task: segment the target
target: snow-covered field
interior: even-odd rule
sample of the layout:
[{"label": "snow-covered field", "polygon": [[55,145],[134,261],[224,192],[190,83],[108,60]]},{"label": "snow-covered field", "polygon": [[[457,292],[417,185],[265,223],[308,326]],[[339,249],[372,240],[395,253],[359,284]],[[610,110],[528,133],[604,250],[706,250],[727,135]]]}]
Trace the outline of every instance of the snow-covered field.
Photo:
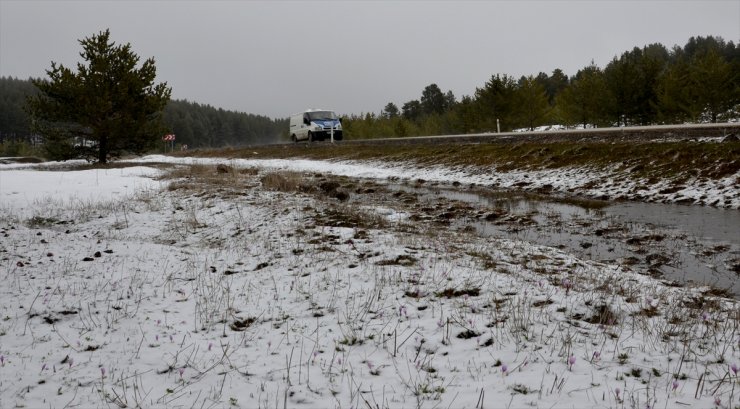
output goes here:
[{"label": "snow-covered field", "polygon": [[[293,160],[238,160],[151,157],[128,169],[52,170],[47,167],[0,168],[0,407],[290,407],[647,408],[735,408],[740,406],[740,309],[737,301],[710,296],[705,288],[672,287],[618,265],[579,259],[566,251],[517,240],[493,239],[412,219],[390,200],[380,206],[370,200],[346,202],[307,188],[268,190],[265,177],[276,173],[288,181],[300,172],[312,174],[311,183],[319,183],[330,173],[353,177],[349,182],[361,191],[363,178],[461,182],[506,185],[505,175],[474,175],[464,170],[414,169],[364,164]],[[693,186],[697,196],[714,195],[738,208],[737,186]],[[164,177],[169,169],[154,163],[177,162],[176,175]],[[235,170],[216,174],[218,163],[228,164]],[[559,175],[562,183],[584,175]],[[526,177],[535,182],[546,176],[529,173]]]}]

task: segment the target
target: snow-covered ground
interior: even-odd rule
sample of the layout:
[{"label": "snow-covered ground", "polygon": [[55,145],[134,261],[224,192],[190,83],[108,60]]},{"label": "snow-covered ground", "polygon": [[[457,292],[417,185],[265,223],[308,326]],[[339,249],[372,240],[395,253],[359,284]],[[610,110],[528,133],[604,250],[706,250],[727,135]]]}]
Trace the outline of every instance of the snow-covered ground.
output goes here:
[{"label": "snow-covered ground", "polygon": [[[476,175],[465,169],[417,169],[374,164],[289,160],[174,159],[151,155],[130,168],[80,171],[0,168],[0,407],[274,407],[665,408],[734,408],[740,405],[740,309],[736,301],[712,297],[705,288],[675,288],[615,264],[586,261],[559,249],[534,245],[524,240],[492,239],[407,218],[393,203],[351,205],[323,195],[265,190],[260,181],[268,173],[293,171],[363,177],[506,185],[549,177],[548,184],[588,183],[581,174]],[[209,178],[185,174],[180,179],[160,179],[164,172],[153,163],[208,164]],[[738,207],[737,189],[717,184],[691,189]],[[215,175],[215,163],[259,170]]]},{"label": "snow-covered ground", "polygon": [[27,165],[20,170],[2,172],[3,168],[17,167],[18,165],[0,166],[0,210],[8,214],[13,214],[17,217],[27,217],[38,214],[40,209],[45,208],[49,211],[71,207],[83,207],[88,204],[97,204],[124,200],[136,192],[159,187],[159,183],[149,177],[159,175],[159,170],[149,167],[128,167],[117,169],[104,169],[82,170],[71,172],[41,172],[37,170],[29,169]]},{"label": "snow-covered ground", "polygon": [[[232,159],[228,162],[236,166],[307,172],[322,172],[337,175],[378,179],[397,178],[413,180],[418,179],[441,182],[458,182],[466,185],[472,183],[495,188],[513,188],[521,190],[540,191],[544,189],[551,192],[612,200],[635,200],[651,202],[708,205],[724,208],[740,209],[740,172],[719,179],[711,179],[694,176],[683,177],[680,183],[670,180],[649,181],[631,176],[628,171],[615,166],[607,170],[590,167],[581,167],[550,169],[502,171],[472,167],[452,169],[448,167],[424,167],[378,162],[328,161],[296,159]],[[132,161],[143,163],[190,163],[211,164],[225,162],[217,158],[175,158],[158,155],[152,155]]]}]

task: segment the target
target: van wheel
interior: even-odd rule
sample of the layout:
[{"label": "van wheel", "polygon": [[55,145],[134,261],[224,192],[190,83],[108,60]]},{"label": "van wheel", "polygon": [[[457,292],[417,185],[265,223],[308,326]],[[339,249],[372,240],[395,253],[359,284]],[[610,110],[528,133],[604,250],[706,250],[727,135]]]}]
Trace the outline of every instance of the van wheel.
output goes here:
[{"label": "van wheel", "polygon": [[313,134],[310,130],[308,133],[308,142],[312,142],[314,141]]},{"label": "van wheel", "polygon": [[292,135],[291,136],[291,140],[293,143],[297,143],[298,141],[295,134],[294,134]]}]

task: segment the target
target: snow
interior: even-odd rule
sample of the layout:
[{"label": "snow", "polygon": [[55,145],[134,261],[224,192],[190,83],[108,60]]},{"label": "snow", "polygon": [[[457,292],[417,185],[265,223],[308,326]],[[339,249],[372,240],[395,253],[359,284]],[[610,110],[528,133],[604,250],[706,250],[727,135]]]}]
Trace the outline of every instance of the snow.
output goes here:
[{"label": "snow", "polygon": [[[465,185],[475,184],[499,188],[514,188],[535,191],[546,187],[556,193],[571,194],[576,191],[581,196],[618,200],[635,200],[665,203],[680,203],[710,205],[723,208],[740,209],[740,190],[737,185],[740,175],[740,171],[722,178],[711,180],[688,175],[678,186],[671,179],[654,182],[626,177],[625,170],[614,167],[606,170],[587,167],[527,170],[515,170],[500,172],[495,169],[467,168],[453,169],[445,167],[421,167],[373,161],[364,162],[291,159],[229,159],[228,163],[236,167],[255,167],[274,170],[292,170],[300,172],[316,172],[353,177],[384,179],[393,178],[411,180],[420,179],[436,182],[458,182]],[[219,158],[178,158],[159,155],[152,155],[131,161],[137,163],[215,164],[227,161]]]},{"label": "snow", "polygon": [[[550,125],[544,125],[533,128],[535,129],[525,128],[518,128],[513,130],[512,132],[528,132],[533,131],[537,132],[552,131],[557,131],[568,130],[569,128],[563,125],[557,124],[552,124]],[[583,125],[578,125],[570,128],[571,129],[584,129]],[[588,128],[592,128],[593,126],[589,124]]]},{"label": "snow", "polygon": [[[12,172],[0,172],[0,206],[3,211],[24,217],[32,209],[41,205],[62,207],[77,204],[93,203],[124,198],[142,190],[159,188],[159,183],[150,178],[159,174],[159,170],[149,167],[140,167],[136,166],[117,169],[101,169],[66,171],[44,172],[33,170],[16,170]],[[4,165],[10,168],[17,168],[19,165]]]},{"label": "snow", "polygon": [[[170,186],[154,163],[207,164],[227,163],[237,168],[258,167],[261,173],[285,170],[364,177],[507,185],[526,178],[566,187],[591,180],[581,172],[476,175],[465,169],[415,168],[387,164],[288,160],[225,160],[148,156],[129,168],[77,171],[34,166],[0,170],[0,407],[377,407],[706,408],[738,406],[739,377],[731,367],[740,363],[739,307],[736,301],[711,297],[701,288],[676,288],[615,265],[582,260],[559,249],[537,246],[521,240],[486,239],[454,230],[417,225],[391,204],[353,208],[325,198],[261,189],[258,176],[242,175],[217,186],[200,186],[195,179],[180,180],[188,189]],[[328,212],[349,213],[368,211],[385,221],[383,226],[340,227],[319,221]],[[701,194],[727,195],[721,181]]]}]

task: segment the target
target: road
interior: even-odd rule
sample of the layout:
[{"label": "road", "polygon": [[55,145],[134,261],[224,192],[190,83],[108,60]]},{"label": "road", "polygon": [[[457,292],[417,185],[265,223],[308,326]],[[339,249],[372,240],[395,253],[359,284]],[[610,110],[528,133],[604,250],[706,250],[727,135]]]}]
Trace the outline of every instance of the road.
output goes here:
[{"label": "road", "polygon": [[560,130],[548,131],[485,133],[395,138],[352,139],[335,142],[343,144],[399,144],[472,143],[552,142],[570,141],[593,142],[644,140],[689,140],[701,138],[719,138],[731,135],[740,136],[740,122],[730,123],[667,125],[617,127],[572,130]]}]

